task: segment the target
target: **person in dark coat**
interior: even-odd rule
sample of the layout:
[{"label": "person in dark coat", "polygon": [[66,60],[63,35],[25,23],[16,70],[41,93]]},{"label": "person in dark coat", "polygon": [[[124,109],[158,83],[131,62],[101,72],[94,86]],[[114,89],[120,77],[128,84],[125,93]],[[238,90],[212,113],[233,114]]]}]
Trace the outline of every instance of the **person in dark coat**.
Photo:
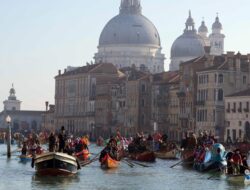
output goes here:
[{"label": "person in dark coat", "polygon": [[56,139],[54,131],[53,133],[52,131],[49,137],[49,152],[54,152],[56,148]]},{"label": "person in dark coat", "polygon": [[64,152],[67,138],[66,139],[65,129],[63,125],[61,128],[61,131],[59,135],[58,134],[59,144],[59,150],[57,151],[61,152]]}]

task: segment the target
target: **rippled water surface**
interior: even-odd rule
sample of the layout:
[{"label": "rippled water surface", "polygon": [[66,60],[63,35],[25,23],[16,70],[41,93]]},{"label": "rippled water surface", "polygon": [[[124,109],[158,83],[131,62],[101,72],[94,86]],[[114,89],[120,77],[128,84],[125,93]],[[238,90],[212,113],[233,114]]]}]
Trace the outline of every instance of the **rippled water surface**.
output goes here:
[{"label": "rippled water surface", "polygon": [[[82,190],[86,189],[91,190],[137,190],[141,189],[146,190],[174,190],[185,189],[199,190],[203,189],[207,190],[226,189],[233,190],[250,189],[250,186],[246,186],[242,183],[229,183],[223,176],[210,179],[211,174],[205,174],[196,172],[192,170],[183,168],[182,166],[176,166],[173,170],[169,167],[178,162],[178,160],[167,161],[165,160],[158,160],[152,164],[146,164],[152,166],[147,168],[140,166],[135,166],[134,168],[130,168],[126,163],[121,163],[120,168],[113,170],[102,170],[97,161],[81,169],[76,176],[70,177],[40,177],[35,175],[35,170],[31,168],[30,163],[23,164],[19,162],[19,159],[15,153],[9,161],[4,154],[6,151],[6,145],[0,145],[0,190],[10,190],[21,189],[25,190],[32,189],[36,190],[53,189],[59,190],[62,189]],[[101,149],[94,146],[89,146],[92,153],[99,153]],[[12,147],[13,151],[18,147]]]}]

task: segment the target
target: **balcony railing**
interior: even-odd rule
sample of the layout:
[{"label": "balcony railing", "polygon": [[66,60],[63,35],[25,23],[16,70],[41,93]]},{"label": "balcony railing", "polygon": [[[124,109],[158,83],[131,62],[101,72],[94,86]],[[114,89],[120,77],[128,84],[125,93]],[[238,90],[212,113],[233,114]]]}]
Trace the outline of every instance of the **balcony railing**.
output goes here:
[{"label": "balcony railing", "polygon": [[236,112],[236,109],[234,109],[230,110],[234,113]]},{"label": "balcony railing", "polygon": [[242,108],[238,108],[238,112],[241,113],[242,112]]}]

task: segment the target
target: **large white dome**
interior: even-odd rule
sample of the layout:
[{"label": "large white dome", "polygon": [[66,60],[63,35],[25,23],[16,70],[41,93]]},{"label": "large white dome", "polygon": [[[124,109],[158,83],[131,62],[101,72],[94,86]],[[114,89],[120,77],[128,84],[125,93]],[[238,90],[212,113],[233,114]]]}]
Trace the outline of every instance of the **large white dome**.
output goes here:
[{"label": "large white dome", "polygon": [[117,68],[132,67],[132,66],[139,70],[141,70],[153,73],[159,73],[164,71],[164,62],[165,56],[161,52],[161,44],[159,34],[156,28],[152,22],[142,15],[141,10],[141,5],[140,0],[121,0],[120,10],[119,14],[110,20],[106,25],[101,33],[99,40],[98,51],[94,56],[95,62],[99,62],[110,63],[114,64]]},{"label": "large white dome", "polygon": [[140,14],[119,14],[108,22],[106,26],[104,28],[100,36],[99,43],[99,45],[106,45],[129,44],[133,44],[140,45],[140,44],[153,46],[157,46],[157,47],[161,46],[160,39],[158,32],[156,28],[151,21],[150,21],[144,16]]}]

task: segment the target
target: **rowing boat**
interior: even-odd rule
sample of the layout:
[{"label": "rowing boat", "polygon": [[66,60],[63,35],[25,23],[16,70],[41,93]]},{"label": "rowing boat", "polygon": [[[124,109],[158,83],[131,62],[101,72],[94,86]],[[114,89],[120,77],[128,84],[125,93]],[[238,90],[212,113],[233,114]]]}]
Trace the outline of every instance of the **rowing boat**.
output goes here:
[{"label": "rowing boat", "polygon": [[101,163],[101,167],[105,169],[107,169],[118,168],[120,163],[120,162],[116,160],[111,158],[109,155],[110,154],[107,154],[102,158]]},{"label": "rowing boat", "polygon": [[174,149],[170,151],[165,152],[167,151],[159,151],[155,152],[155,156],[158,158],[163,159],[178,159],[178,155],[179,151],[176,149]]},{"label": "rowing boat", "polygon": [[20,155],[19,158],[20,158],[20,162],[27,162],[32,161],[32,155]]},{"label": "rowing boat", "polygon": [[63,153],[55,152],[46,152],[48,153],[44,153],[35,157],[33,161],[36,169],[37,174],[40,175],[56,176],[59,175],[72,175],[76,174],[78,169],[80,169],[79,163],[78,163],[76,158],[67,154]]},{"label": "rowing boat", "polygon": [[155,153],[151,151],[144,151],[146,152],[138,153],[133,153],[129,155],[129,159],[130,158],[133,160],[145,162],[154,162],[156,158]]}]

